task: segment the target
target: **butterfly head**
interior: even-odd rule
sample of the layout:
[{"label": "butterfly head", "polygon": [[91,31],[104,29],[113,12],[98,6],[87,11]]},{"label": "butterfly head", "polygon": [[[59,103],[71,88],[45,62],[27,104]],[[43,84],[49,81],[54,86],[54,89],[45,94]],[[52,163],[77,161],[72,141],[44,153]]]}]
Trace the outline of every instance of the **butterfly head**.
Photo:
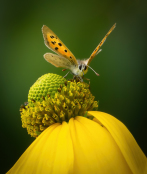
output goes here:
[{"label": "butterfly head", "polygon": [[94,71],[87,63],[87,60],[82,60],[84,61],[78,60],[77,59],[78,63],[78,67],[77,65],[76,68],[71,69],[72,73],[75,75],[82,77],[88,72],[88,68],[89,68],[98,76],[100,75]]},{"label": "butterfly head", "polygon": [[77,68],[75,68],[71,71],[76,75],[82,77],[87,73],[88,69],[88,68],[85,62],[80,60],[77,60],[78,64],[79,65],[75,67]]},{"label": "butterfly head", "polygon": [[87,73],[88,69],[89,68],[85,65],[87,64],[82,63],[78,65],[78,69],[82,72],[83,72],[83,75]]}]

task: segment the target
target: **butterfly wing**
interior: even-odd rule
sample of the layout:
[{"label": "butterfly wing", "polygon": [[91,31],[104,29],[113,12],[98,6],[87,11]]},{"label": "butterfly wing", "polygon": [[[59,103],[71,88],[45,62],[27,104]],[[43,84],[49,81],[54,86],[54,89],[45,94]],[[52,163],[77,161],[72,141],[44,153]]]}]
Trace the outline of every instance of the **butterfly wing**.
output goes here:
[{"label": "butterfly wing", "polygon": [[73,66],[73,64],[67,59],[61,56],[54,54],[50,53],[46,53],[45,55],[44,53],[44,57],[46,61],[57,67],[63,67],[61,68],[71,69]]},{"label": "butterfly wing", "polygon": [[55,34],[52,30],[50,30],[47,26],[43,25],[42,30],[43,35],[45,44],[47,47],[59,55],[60,55],[71,62],[71,64],[76,65],[78,65],[77,61],[73,54],[71,52],[63,43]]},{"label": "butterfly wing", "polygon": [[101,51],[100,48],[103,44],[108,36],[114,29],[116,26],[116,22],[110,29],[108,32],[99,44],[96,48],[91,55],[89,59],[86,60],[86,64],[89,65],[90,63],[97,54]]}]

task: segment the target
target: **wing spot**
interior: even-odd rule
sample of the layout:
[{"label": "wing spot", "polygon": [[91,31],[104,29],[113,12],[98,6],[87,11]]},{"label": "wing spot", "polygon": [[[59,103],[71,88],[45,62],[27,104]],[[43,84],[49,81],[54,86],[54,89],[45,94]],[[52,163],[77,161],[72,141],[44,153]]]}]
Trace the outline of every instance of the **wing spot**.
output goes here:
[{"label": "wing spot", "polygon": [[70,58],[72,59],[71,55]]},{"label": "wing spot", "polygon": [[51,41],[51,42],[54,46],[56,42],[55,41]]},{"label": "wing spot", "polygon": [[60,43],[57,44],[60,46],[62,46],[62,44]]},{"label": "wing spot", "polygon": [[58,47],[55,47],[55,50],[58,50]]},{"label": "wing spot", "polygon": [[67,52],[67,50],[63,50],[66,52]]},{"label": "wing spot", "polygon": [[49,37],[53,39],[55,37],[52,35]]}]

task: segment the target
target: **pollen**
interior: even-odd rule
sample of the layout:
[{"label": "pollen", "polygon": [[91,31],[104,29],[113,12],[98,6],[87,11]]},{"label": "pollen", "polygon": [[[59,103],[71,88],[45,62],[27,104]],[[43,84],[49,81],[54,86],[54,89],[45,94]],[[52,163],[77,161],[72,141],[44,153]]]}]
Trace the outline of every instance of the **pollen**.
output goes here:
[{"label": "pollen", "polygon": [[44,75],[38,79],[30,89],[29,91],[28,98],[28,102],[26,106],[26,104],[21,106],[20,111],[21,115],[22,127],[27,129],[28,134],[29,134],[33,137],[38,137],[38,135],[48,127],[53,124],[57,123],[61,123],[64,121],[68,122],[71,117],[81,116],[85,117],[85,116],[90,119],[93,119],[89,117],[88,117],[86,113],[90,110],[97,110],[98,106],[98,102],[94,101],[94,97],[91,93],[88,84],[83,82],[79,82],[75,80],[66,81],[63,77],[55,74],[50,74],[50,73]]}]

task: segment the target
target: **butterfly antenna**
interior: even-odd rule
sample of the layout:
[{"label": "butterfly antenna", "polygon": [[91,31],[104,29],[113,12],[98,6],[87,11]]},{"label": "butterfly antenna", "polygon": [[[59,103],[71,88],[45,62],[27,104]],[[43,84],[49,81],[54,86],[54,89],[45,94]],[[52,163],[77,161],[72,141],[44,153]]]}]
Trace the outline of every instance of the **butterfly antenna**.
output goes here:
[{"label": "butterfly antenna", "polygon": [[98,77],[99,75],[99,74],[95,72],[89,65],[85,65],[87,66],[93,71],[94,71],[94,72]]}]

